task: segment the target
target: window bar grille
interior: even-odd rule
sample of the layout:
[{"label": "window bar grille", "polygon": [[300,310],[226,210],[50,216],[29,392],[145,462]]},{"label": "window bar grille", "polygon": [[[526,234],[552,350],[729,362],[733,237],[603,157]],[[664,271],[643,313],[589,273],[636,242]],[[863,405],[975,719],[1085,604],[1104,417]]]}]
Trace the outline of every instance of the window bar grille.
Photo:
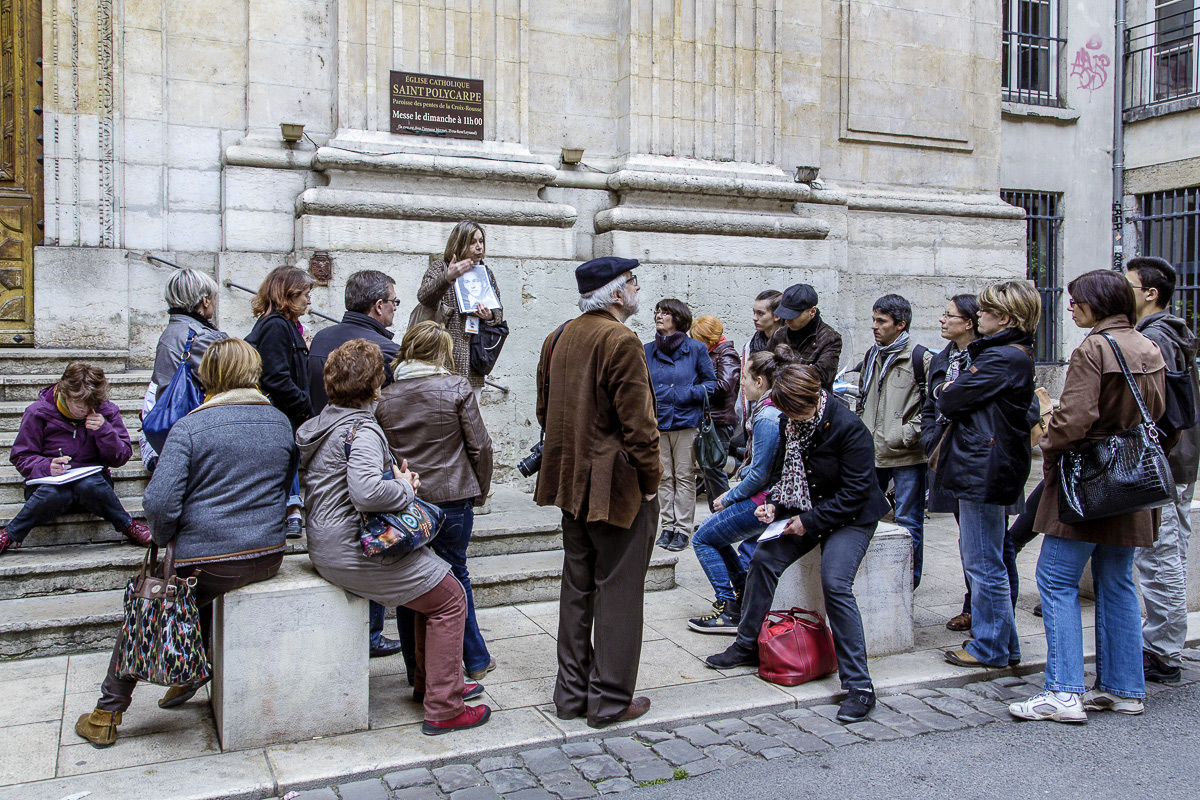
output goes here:
[{"label": "window bar grille", "polygon": [[1185,320],[1194,333],[1200,332],[1200,187],[1191,187],[1143,195],[1140,199],[1141,218],[1137,221],[1141,231],[1140,251],[1142,255],[1162,257],[1173,265],[1177,273],[1177,286],[1170,310]]},{"label": "window bar grille", "polygon": [[1197,24],[1200,13],[1195,2],[1174,1],[1157,4],[1155,19],[1127,28],[1125,35],[1126,82],[1124,110],[1136,109],[1200,94],[1200,28]]},{"label": "window bar grille", "polygon": [[1042,314],[1035,340],[1035,362],[1040,363],[1060,363],[1061,300],[1063,292],[1060,267],[1060,232],[1063,219],[1060,206],[1060,196],[1056,194],[1008,190],[1001,193],[1005,202],[1024,209],[1026,213],[1027,275],[1037,288],[1042,302]]},{"label": "window bar grille", "polygon": [[1059,72],[1062,52],[1067,40],[1058,36],[1057,0],[1003,0],[1002,39],[1002,72],[1003,100],[1030,105],[1058,106],[1062,104],[1059,94]]}]

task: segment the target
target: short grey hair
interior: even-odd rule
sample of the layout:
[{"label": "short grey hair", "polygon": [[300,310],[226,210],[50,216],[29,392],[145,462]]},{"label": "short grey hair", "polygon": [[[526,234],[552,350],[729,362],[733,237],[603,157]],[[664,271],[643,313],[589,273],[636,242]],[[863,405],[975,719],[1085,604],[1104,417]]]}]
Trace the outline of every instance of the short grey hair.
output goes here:
[{"label": "short grey hair", "polygon": [[603,286],[581,295],[578,302],[579,309],[584,313],[606,309],[614,304],[613,293],[624,289],[628,282],[628,275],[622,274]]},{"label": "short grey hair", "polygon": [[177,308],[195,312],[205,298],[215,298],[218,291],[218,284],[212,277],[205,273],[186,268],[178,269],[168,278],[164,296],[169,308]]},{"label": "short grey hair", "polygon": [[389,286],[394,285],[395,281],[383,272],[375,270],[366,270],[357,272],[349,276],[345,290],[345,307],[347,311],[355,312],[367,314],[377,301],[387,299],[389,292]]}]

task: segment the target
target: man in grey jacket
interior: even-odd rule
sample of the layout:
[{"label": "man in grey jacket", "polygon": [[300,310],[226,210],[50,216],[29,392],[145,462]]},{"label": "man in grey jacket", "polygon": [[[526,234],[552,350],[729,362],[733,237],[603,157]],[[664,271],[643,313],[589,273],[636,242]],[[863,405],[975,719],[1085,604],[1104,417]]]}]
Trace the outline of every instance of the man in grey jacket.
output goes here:
[{"label": "man in grey jacket", "polygon": [[[1190,513],[1200,459],[1200,424],[1181,430],[1180,438],[1167,456],[1178,495],[1176,501],[1163,507],[1157,541],[1152,547],[1139,548],[1134,556],[1147,616],[1143,623],[1143,663],[1146,680],[1172,684],[1181,680],[1181,656],[1187,633],[1187,550],[1191,534]],[[1138,321],[1135,328],[1157,344],[1170,371],[1188,371],[1195,398],[1200,398],[1196,367],[1197,340],[1186,321],[1166,311],[1176,286],[1176,272],[1167,260],[1151,257],[1136,257],[1128,262],[1126,276],[1134,291]]]}]

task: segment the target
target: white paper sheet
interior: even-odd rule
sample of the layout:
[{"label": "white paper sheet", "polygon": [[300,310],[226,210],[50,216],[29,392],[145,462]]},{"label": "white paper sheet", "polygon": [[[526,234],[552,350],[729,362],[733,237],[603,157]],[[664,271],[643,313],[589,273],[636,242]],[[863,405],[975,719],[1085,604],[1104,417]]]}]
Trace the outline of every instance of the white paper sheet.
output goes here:
[{"label": "white paper sheet", "polygon": [[759,535],[758,540],[759,543],[773,539],[779,538],[790,519],[779,520],[769,525],[763,533]]},{"label": "white paper sheet", "polygon": [[53,476],[42,478],[32,479],[27,482],[30,485],[60,485],[73,482],[90,475],[95,474],[103,470],[103,466],[90,466],[70,469],[58,476]]}]

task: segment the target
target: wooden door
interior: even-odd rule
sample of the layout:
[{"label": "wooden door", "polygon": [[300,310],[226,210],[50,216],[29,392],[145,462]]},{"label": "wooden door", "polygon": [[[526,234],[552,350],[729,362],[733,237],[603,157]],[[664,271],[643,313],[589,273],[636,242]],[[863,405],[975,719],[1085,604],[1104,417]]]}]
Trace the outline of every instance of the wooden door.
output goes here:
[{"label": "wooden door", "polygon": [[0,345],[33,345],[33,250],[42,240],[43,212],[41,50],[41,0],[0,0]]}]

